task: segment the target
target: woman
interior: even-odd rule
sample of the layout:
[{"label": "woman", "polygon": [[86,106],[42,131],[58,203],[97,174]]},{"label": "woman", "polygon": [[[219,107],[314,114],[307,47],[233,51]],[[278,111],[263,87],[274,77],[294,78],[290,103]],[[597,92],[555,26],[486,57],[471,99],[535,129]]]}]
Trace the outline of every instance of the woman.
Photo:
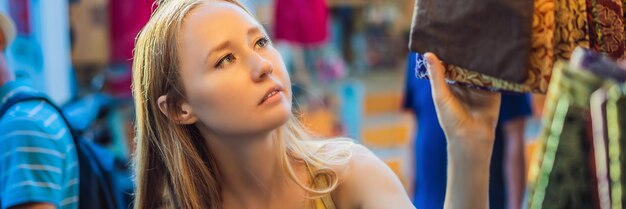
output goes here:
[{"label": "woman", "polygon": [[[292,114],[290,81],[282,59],[261,26],[240,4],[233,0],[173,0],[158,2],[158,7],[137,39],[133,67],[134,80],[133,85],[137,116],[137,143],[135,159],[137,189],[135,203],[135,208],[381,208],[413,208],[398,179],[386,165],[368,150],[345,139],[319,140],[307,133]],[[448,208],[486,208],[489,159],[499,101],[499,95],[476,92],[468,93],[481,94],[481,103],[460,103],[444,83],[441,65],[433,54],[429,55],[438,111],[445,122],[443,127],[450,140],[450,167]],[[463,175],[454,175],[462,171]]]}]

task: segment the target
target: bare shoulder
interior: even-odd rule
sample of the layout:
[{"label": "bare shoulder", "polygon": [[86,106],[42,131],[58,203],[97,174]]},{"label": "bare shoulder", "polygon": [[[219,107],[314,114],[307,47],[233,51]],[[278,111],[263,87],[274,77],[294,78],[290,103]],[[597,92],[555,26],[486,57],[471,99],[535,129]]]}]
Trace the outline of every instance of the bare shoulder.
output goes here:
[{"label": "bare shoulder", "polygon": [[354,180],[354,178],[365,172],[374,171],[378,171],[381,169],[385,170],[386,166],[383,161],[378,158],[370,149],[358,143],[355,143],[350,147],[351,155],[348,162],[343,167],[337,168],[338,173],[341,181],[349,181]]},{"label": "bare shoulder", "polygon": [[347,185],[354,183],[355,184],[360,184],[362,180],[376,179],[370,177],[379,176],[384,176],[385,178],[389,178],[393,180],[397,178],[390,168],[368,148],[360,144],[354,144],[352,147],[352,155],[348,162],[343,169],[340,170],[339,174],[341,182]]},{"label": "bare shoulder", "polygon": [[344,168],[338,169],[340,184],[332,195],[338,208],[414,208],[411,203],[403,186],[398,178],[389,167],[370,150],[365,146],[355,143],[352,147],[352,155],[349,161]]}]

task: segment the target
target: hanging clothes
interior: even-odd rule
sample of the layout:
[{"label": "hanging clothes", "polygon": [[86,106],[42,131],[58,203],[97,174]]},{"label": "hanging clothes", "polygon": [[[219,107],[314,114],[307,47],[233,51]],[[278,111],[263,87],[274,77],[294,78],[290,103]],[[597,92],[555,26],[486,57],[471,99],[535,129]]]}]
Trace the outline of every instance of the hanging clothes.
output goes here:
[{"label": "hanging clothes", "polygon": [[328,18],[329,12],[325,0],[276,0],[275,3],[274,38],[278,40],[282,40],[305,46],[314,46],[322,44],[326,42],[329,36],[328,27]]},{"label": "hanging clothes", "polygon": [[626,151],[626,133],[622,132],[626,129],[626,90],[624,85],[615,85],[608,91],[607,114],[608,141],[609,151],[609,162],[610,180],[612,205],[616,208],[622,208],[626,202],[626,194],[624,189],[626,189],[626,173],[626,160],[624,151]]},{"label": "hanging clothes", "polygon": [[546,116],[542,134],[540,138],[540,159],[538,171],[529,180],[532,185],[529,189],[528,207],[532,209],[546,208],[553,209],[579,209],[598,208],[594,200],[595,174],[590,159],[593,155],[591,140],[589,109],[589,96],[603,84],[603,80],[588,72],[573,68],[566,63],[560,62],[555,66],[555,76],[552,81],[553,83],[546,99]]},{"label": "hanging clothes", "polygon": [[620,0],[586,0],[589,22],[589,26],[590,48],[596,51],[605,53],[614,59],[620,59],[624,58],[625,39],[624,32],[623,5]]},{"label": "hanging clothes", "polygon": [[112,62],[122,62],[130,64],[132,63],[134,44],[135,46],[135,39],[140,30],[143,28],[148,21],[152,12],[152,7],[154,3],[154,0],[135,0],[131,1],[123,0],[111,0],[109,4],[110,40],[112,44],[111,49],[111,58]]},{"label": "hanging clothes", "polygon": [[572,56],[571,62],[573,65],[592,72],[596,75],[600,76],[607,79],[612,79],[622,83],[626,81],[626,70],[624,69],[608,57],[602,55],[602,54],[583,48],[579,48],[575,50]]},{"label": "hanging clothes", "polygon": [[556,59],[569,60],[571,55],[575,48],[579,46],[589,48],[587,5],[585,0],[555,0],[555,25],[556,25],[554,37],[555,45],[555,55]]},{"label": "hanging clothes", "polygon": [[626,69],[623,68],[609,58],[610,54],[604,56],[600,53],[578,47],[573,54],[570,63],[576,67],[580,67],[590,72],[599,77],[604,79],[604,86],[593,93],[590,99],[594,137],[593,144],[595,152],[595,168],[597,183],[597,193],[599,204],[603,208],[611,208],[612,205],[617,207],[612,208],[622,208],[623,191],[623,174],[624,170],[622,161],[623,157],[620,147],[623,146],[625,138],[621,138],[620,133],[626,121],[620,118],[625,117],[626,112],[620,111],[626,108],[625,103],[621,103],[623,83],[626,79]]},{"label": "hanging clothes", "polygon": [[533,1],[519,0],[416,0],[410,36],[410,50],[418,52],[434,52],[446,63],[464,67],[478,72],[510,82],[523,83],[527,76],[528,66],[528,59],[530,52],[531,25],[533,20]]},{"label": "hanging clothes", "polygon": [[[507,81],[458,66],[450,64],[446,65],[446,77],[455,84],[475,88],[494,91],[526,92],[539,93],[545,93],[547,90],[554,61],[555,5],[555,0],[535,0],[532,26],[531,43],[530,42],[531,50],[529,57],[529,67],[526,79],[522,84]],[[418,78],[428,79],[425,66],[422,68],[416,68]],[[419,63],[423,62],[423,58],[420,54],[417,58]]]},{"label": "hanging clothes", "polygon": [[[453,30],[447,28],[459,23],[467,24],[471,23],[473,16],[466,19],[454,19],[454,17],[463,17],[465,10],[454,10],[458,3],[447,5],[442,5],[447,1],[432,3],[428,0],[417,0],[415,9],[410,42],[411,50],[421,52],[435,52],[446,64],[446,76],[453,84],[494,91],[501,91],[543,93],[547,92],[554,62],[558,60],[569,60],[575,48],[581,46],[587,48],[591,47],[597,51],[607,54],[616,59],[624,56],[624,32],[623,1],[611,0],[532,0],[532,22],[529,26],[530,31],[528,44],[529,50],[528,57],[520,54],[506,54],[509,60],[522,58],[526,59],[527,65],[520,65],[517,61],[518,66],[526,66],[525,71],[511,71],[516,73],[518,80],[507,78],[501,74],[489,72],[489,69],[477,68],[475,63],[466,63],[458,62],[455,57],[447,55],[448,51],[454,51],[455,55],[469,56],[480,61],[490,62],[492,67],[497,66],[500,60],[500,56],[478,56],[482,53],[471,47],[477,43],[481,43],[486,36],[476,37],[482,33],[474,33],[473,29],[483,26],[495,28],[498,24],[490,25],[491,22],[484,22],[475,26],[467,27],[459,26]],[[434,6],[442,6],[439,10],[447,9],[447,17],[439,17],[438,10]],[[489,43],[481,46],[494,51],[502,50],[497,47],[490,47]],[[428,78],[424,72],[416,72],[422,78]],[[499,67],[497,71],[506,72],[508,68]],[[501,39],[491,38],[491,42],[497,42]],[[466,10],[477,9],[469,6]],[[442,33],[447,30],[454,34]],[[466,42],[457,42],[462,39]]]},{"label": "hanging clothes", "polygon": [[595,164],[595,172],[597,187],[598,204],[600,209],[611,209],[611,192],[609,170],[608,140],[607,136],[608,132],[606,118],[607,118],[606,111],[607,99],[608,101],[607,94],[608,88],[605,86],[592,93],[590,100],[590,108],[592,121],[593,135],[593,145]]},{"label": "hanging clothes", "polygon": [[626,164],[622,150],[626,149],[626,138],[621,132],[626,126],[626,94],[623,75],[626,71],[609,58],[595,52],[578,48],[572,53],[570,63],[560,62],[555,66],[554,72],[546,99],[543,130],[538,142],[536,158],[532,161],[529,173],[526,208],[537,209],[585,208],[614,209],[623,208],[624,198],[624,188]]}]

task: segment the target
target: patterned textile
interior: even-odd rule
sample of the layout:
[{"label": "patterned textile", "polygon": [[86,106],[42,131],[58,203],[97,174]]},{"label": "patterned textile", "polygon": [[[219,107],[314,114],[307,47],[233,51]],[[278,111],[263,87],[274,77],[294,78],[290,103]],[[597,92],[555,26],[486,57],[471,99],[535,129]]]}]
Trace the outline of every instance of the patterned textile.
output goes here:
[{"label": "patterned textile", "polygon": [[597,52],[592,51],[588,49],[581,48],[577,48],[573,54],[570,63],[575,66],[592,72],[596,75],[605,78],[614,80],[620,82],[626,82],[626,68],[624,68],[609,58]]},{"label": "patterned textile", "polygon": [[573,68],[565,63],[559,61],[555,68],[555,74],[546,99],[545,116],[543,131],[538,145],[539,159],[537,164],[533,164],[530,171],[527,208],[572,209],[581,208],[597,208],[594,200],[595,174],[592,169],[593,164],[588,163],[588,159],[593,153],[589,131],[587,127],[588,122],[589,98],[591,94],[603,84],[603,80],[588,72]]},{"label": "patterned textile", "polygon": [[571,54],[578,45],[589,49],[588,23],[585,0],[555,0],[555,30],[554,39],[555,47],[554,52],[556,59],[569,60]]},{"label": "patterned textile", "polygon": [[416,0],[409,43],[412,51],[424,53],[429,51],[435,53],[443,60],[448,63],[460,66],[500,79],[511,82],[522,83],[526,80],[528,68],[528,59],[531,47],[531,26],[533,19],[533,1],[520,0]]},{"label": "patterned textile", "polygon": [[[534,12],[532,25],[531,42],[531,52],[528,58],[528,69],[526,79],[521,83],[512,82],[477,72],[475,69],[469,69],[454,65],[447,65],[446,77],[452,82],[465,86],[496,91],[544,93],[547,91],[550,78],[552,73],[553,63],[559,59],[563,59],[568,60],[575,47],[580,46],[589,47],[589,20],[587,4],[586,0],[535,0],[534,5]],[[425,68],[421,69],[417,68],[416,75],[421,78],[427,78]],[[423,59],[420,55],[417,59]]]},{"label": "patterned textile", "polygon": [[626,195],[624,192],[626,180],[626,176],[624,173],[626,170],[626,162],[624,152],[626,148],[626,135],[621,131],[626,129],[626,90],[623,85],[615,85],[608,91],[607,114],[608,143],[609,151],[609,169],[612,200],[612,206],[618,206],[613,208],[622,208],[623,204],[626,203]]},{"label": "patterned textile", "polygon": [[593,131],[593,149],[595,154],[594,158],[596,167],[595,172],[597,187],[598,205],[600,209],[611,209],[611,192],[609,170],[609,162],[607,132],[608,130],[606,121],[607,117],[606,113],[608,85],[597,90],[591,95],[590,102],[590,107]]},{"label": "patterned textile", "polygon": [[587,11],[592,13],[588,16],[590,17],[589,25],[590,47],[596,51],[605,53],[614,59],[620,59],[624,57],[625,40],[624,31],[623,6],[622,2],[619,0],[587,0]]},{"label": "patterned textile", "polygon": [[586,0],[587,18],[588,25],[589,45],[590,49],[594,50],[595,51],[601,51],[601,44],[600,44],[598,39],[601,34],[596,27],[594,20],[597,19],[596,15],[597,13],[594,6],[595,5],[597,0]]}]

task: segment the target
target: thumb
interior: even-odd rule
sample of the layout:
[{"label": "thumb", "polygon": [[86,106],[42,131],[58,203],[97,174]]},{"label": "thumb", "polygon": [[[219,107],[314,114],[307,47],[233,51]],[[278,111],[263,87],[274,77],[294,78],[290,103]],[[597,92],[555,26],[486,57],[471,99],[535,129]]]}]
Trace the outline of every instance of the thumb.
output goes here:
[{"label": "thumb", "polygon": [[439,121],[444,131],[453,129],[465,121],[469,118],[469,114],[463,106],[452,92],[450,86],[446,83],[445,76],[445,69],[441,61],[437,57],[437,56],[431,53],[426,53],[425,58],[427,62],[427,71],[429,72],[432,95]]},{"label": "thumb", "polygon": [[451,91],[445,80],[445,69],[441,61],[435,54],[431,53],[425,53],[424,57],[427,63],[427,71],[428,73],[433,95],[433,98],[436,102],[446,100],[451,96]]}]

